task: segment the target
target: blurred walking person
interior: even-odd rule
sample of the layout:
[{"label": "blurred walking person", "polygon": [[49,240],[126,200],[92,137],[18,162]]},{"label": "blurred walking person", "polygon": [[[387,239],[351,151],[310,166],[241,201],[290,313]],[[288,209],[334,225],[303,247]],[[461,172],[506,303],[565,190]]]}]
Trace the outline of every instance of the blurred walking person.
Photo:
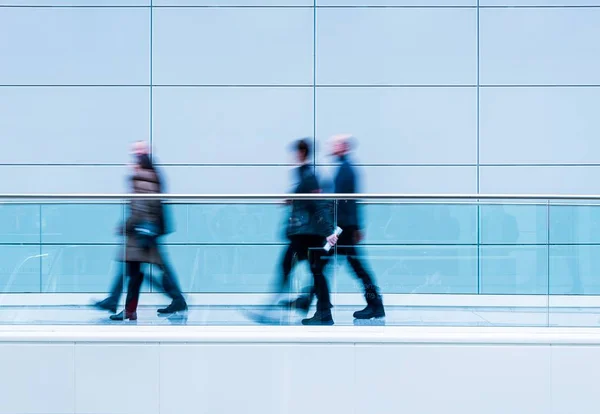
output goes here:
[{"label": "blurred walking person", "polygon": [[[129,201],[129,215],[122,229],[122,231],[126,238],[125,248],[120,251],[118,258],[119,262],[125,262],[126,274],[129,280],[125,306],[125,310],[109,318],[113,320],[137,320],[137,309],[141,287],[144,277],[142,264],[161,264],[161,259],[157,247],[156,239],[158,232],[161,211],[160,200],[153,200],[136,198]],[[139,156],[139,161],[134,167],[134,173],[132,177],[132,189],[134,194],[156,194],[159,190],[158,177],[153,170],[147,156]]]},{"label": "blurred walking person", "polygon": [[[358,245],[363,239],[362,229],[363,225],[356,200],[349,200],[339,199],[337,205],[337,226],[341,228],[342,232],[338,240],[335,253],[339,256],[345,256],[357,278],[362,282],[367,305],[364,309],[354,312],[354,319],[376,319],[386,317],[382,299],[373,277],[360,257]],[[338,135],[331,138],[331,155],[337,158],[340,164],[334,178],[334,193],[339,194],[354,194],[358,192],[357,175],[349,155],[351,149],[350,140],[352,135]],[[290,307],[310,306],[314,293],[314,289],[304,289],[307,293],[290,302]]]},{"label": "blurred walking person", "polygon": [[[168,315],[187,310],[187,305],[175,276],[171,268],[161,247],[157,242],[159,237],[170,233],[169,221],[163,203],[156,204],[157,210],[157,233],[156,237],[153,241],[153,252],[155,249],[159,257],[154,263],[158,266],[162,273],[161,285],[164,291],[172,300],[169,306],[157,310],[160,315]],[[134,173],[132,182],[134,182],[137,172],[141,170],[146,170],[152,175],[156,185],[154,188],[157,193],[164,193],[164,188],[160,175],[150,158],[148,145],[143,141],[138,141],[133,146],[132,151],[137,167]],[[122,271],[114,280],[108,297],[102,301],[96,303],[95,306],[100,309],[116,313],[118,302],[123,290],[124,280]]]},{"label": "blurred walking person", "polygon": [[[379,291],[370,272],[361,260],[357,245],[363,239],[361,218],[356,200],[338,200],[337,207],[337,224],[343,231],[338,240],[337,254],[345,256],[357,278],[362,282],[367,306],[363,310],[357,311],[352,315],[357,319],[366,319],[381,318],[385,316],[384,306]],[[335,194],[353,194],[358,192],[357,175],[349,155],[351,149],[350,140],[352,135],[337,135],[332,138],[332,155],[337,158],[340,164],[334,179]]]},{"label": "blurred walking person", "polygon": [[[317,297],[317,310],[313,317],[301,320],[304,325],[333,325],[329,288],[324,273],[324,269],[328,261],[328,254],[322,247],[327,243],[333,246],[337,241],[337,237],[334,232],[332,204],[324,200],[291,200],[291,212],[287,226],[286,233],[290,241],[289,250],[302,258],[307,257],[313,278],[315,293]],[[298,140],[295,145],[296,159],[299,165],[296,170],[298,181],[294,194],[308,194],[321,192],[313,167],[309,164],[310,146],[308,140]]]}]

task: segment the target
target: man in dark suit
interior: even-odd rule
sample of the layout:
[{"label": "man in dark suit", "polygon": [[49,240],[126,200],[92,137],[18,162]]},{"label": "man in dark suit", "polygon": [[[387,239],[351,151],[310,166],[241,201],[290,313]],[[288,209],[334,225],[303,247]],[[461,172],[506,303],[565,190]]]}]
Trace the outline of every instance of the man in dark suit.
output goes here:
[{"label": "man in dark suit", "polygon": [[[314,283],[314,292],[317,297],[317,310],[313,317],[301,320],[304,325],[330,325],[334,323],[331,312],[331,306],[328,284],[324,274],[328,253],[322,248],[327,242],[332,246],[336,244],[337,238],[334,232],[332,203],[325,200],[292,200],[290,217],[287,225],[286,234],[290,242],[283,261],[283,280],[282,287],[288,283],[293,256],[308,260]],[[302,194],[320,193],[321,189],[314,171],[313,166],[309,163],[310,147],[308,140],[300,140],[295,143],[295,150],[297,161],[299,165],[296,170],[298,182],[293,193]]]},{"label": "man in dark suit", "polygon": [[[337,255],[344,255],[357,277],[362,282],[367,305],[364,309],[354,313],[355,319],[364,319],[381,318],[385,316],[385,312],[379,290],[374,281],[372,276],[361,260],[358,251],[357,244],[363,239],[361,218],[356,200],[338,200],[337,207],[337,224],[343,231],[338,240]],[[352,194],[358,192],[357,175],[349,156],[351,135],[339,135],[332,138],[332,155],[339,159],[340,165],[334,179],[335,194]]]},{"label": "man in dark suit", "polygon": [[[362,282],[367,305],[364,309],[354,312],[353,316],[357,319],[372,319],[385,317],[385,312],[381,296],[372,276],[360,258],[358,246],[363,237],[361,229],[363,228],[356,200],[337,200],[337,225],[343,230],[338,240],[335,253],[340,256],[345,256],[358,279]],[[334,193],[339,194],[353,194],[358,192],[357,176],[349,156],[351,135],[339,135],[332,137],[332,155],[337,158],[340,164],[334,178]],[[304,290],[311,291],[284,305],[294,308],[303,310],[308,308],[314,295],[314,288]]]}]

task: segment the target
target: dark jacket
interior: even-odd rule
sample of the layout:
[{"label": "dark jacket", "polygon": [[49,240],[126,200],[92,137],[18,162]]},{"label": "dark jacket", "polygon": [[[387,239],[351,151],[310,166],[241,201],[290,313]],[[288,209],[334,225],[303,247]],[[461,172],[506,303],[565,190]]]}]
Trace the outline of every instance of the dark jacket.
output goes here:
[{"label": "dark jacket", "polygon": [[[118,260],[130,262],[139,262],[157,264],[161,264],[161,258],[156,245],[144,248],[140,246],[135,236],[134,228],[138,225],[144,222],[148,222],[160,227],[162,211],[162,202],[158,200],[131,199],[129,203],[129,216],[124,226],[123,231],[126,238],[125,249],[120,252]],[[158,176],[154,171],[141,169],[136,171],[132,178],[132,186],[134,194],[151,194],[160,192],[160,186]]]},{"label": "dark jacket", "polygon": [[[341,157],[341,164],[334,179],[335,193],[352,194],[357,192],[356,176],[354,168],[347,156]],[[354,227],[361,228],[360,218],[358,212],[358,206],[356,200],[338,200],[337,211],[337,225],[342,228],[347,227]]]},{"label": "dark jacket", "polygon": [[[333,207],[331,202],[324,200],[292,200],[292,209],[287,228],[287,236],[306,235],[314,235],[326,237],[334,233],[333,216]],[[304,165],[297,168],[298,183],[294,191],[297,194],[320,193],[320,186],[311,166]]]},{"label": "dark jacket", "polygon": [[[171,206],[162,202],[160,205],[161,209],[160,221],[158,223],[158,233],[161,237],[174,231],[175,231],[173,221],[171,215]],[[165,184],[162,178],[162,175],[159,170],[154,163],[156,160],[153,156],[152,161],[154,167],[154,171],[156,174],[156,178],[158,182],[158,193],[162,194],[167,192]]]},{"label": "dark jacket", "polygon": [[[161,236],[169,234],[174,231],[174,226],[171,214],[170,207],[172,206],[162,203],[161,204],[161,211],[160,220],[158,224],[158,229],[160,237]],[[158,193],[164,193],[166,192],[164,183],[162,179],[162,174],[155,167],[154,171],[156,175],[158,183]]]}]

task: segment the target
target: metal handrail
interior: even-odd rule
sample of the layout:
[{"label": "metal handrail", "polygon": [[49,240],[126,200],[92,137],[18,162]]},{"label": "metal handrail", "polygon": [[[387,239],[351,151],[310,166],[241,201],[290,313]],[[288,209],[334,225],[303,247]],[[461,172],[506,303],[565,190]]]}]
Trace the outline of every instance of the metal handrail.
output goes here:
[{"label": "metal handrail", "polygon": [[332,200],[443,200],[589,200],[600,200],[600,195],[556,194],[377,194],[365,193],[343,194],[324,193],[316,194],[167,194],[83,194],[0,194],[0,200],[103,200],[144,199],[179,200],[282,200],[286,199],[301,200],[315,200],[319,199]]}]

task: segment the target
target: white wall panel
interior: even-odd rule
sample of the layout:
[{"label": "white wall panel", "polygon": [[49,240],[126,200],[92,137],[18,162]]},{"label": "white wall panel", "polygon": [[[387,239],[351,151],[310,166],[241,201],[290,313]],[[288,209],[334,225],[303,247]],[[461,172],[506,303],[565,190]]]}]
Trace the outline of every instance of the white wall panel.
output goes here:
[{"label": "white wall panel", "polygon": [[325,8],[317,10],[317,83],[338,85],[359,84],[365,85],[408,84],[425,84],[476,85],[477,51],[476,9],[404,8]]},{"label": "white wall panel", "polygon": [[593,194],[598,194],[600,190],[600,168],[583,166],[563,167],[526,166],[516,167],[484,167],[480,171],[480,189],[482,193],[503,194]]},{"label": "white wall panel", "polygon": [[483,411],[489,414],[548,414],[550,406],[550,349],[545,347],[487,346],[390,345],[386,346],[369,345],[356,347],[356,367],[357,389],[362,391],[355,396],[356,408],[358,412],[375,411],[382,414],[404,412],[415,414],[438,412],[469,414],[479,414]]},{"label": "white wall panel", "polygon": [[480,93],[480,163],[510,164],[597,163],[600,150],[600,121],[596,115],[596,109],[600,103],[600,88],[527,88],[481,88]]},{"label": "white wall panel", "polygon": [[289,163],[294,161],[290,146],[294,139],[313,136],[313,91],[312,87],[300,88],[178,88],[156,88],[153,97],[153,145],[162,162],[177,163]]},{"label": "white wall panel", "polygon": [[596,40],[600,37],[600,27],[597,23],[600,18],[600,8],[498,8],[498,9],[480,9],[480,83],[484,85],[492,84],[497,85],[513,84],[518,85],[553,85],[558,84],[575,85],[600,84],[600,46]]},{"label": "white wall panel", "polygon": [[313,10],[309,8],[158,8],[154,10],[153,51],[153,80],[155,84],[198,85],[262,84],[273,85],[284,84],[311,85],[313,76]]},{"label": "white wall panel", "polygon": [[150,90],[146,87],[41,87],[1,87],[0,92],[0,112],[2,116],[0,123],[0,136],[10,142],[10,150],[0,152],[0,162],[13,164],[28,163],[50,164],[55,163],[125,163],[129,161],[129,145],[134,140],[148,140],[150,129]]},{"label": "white wall panel", "polygon": [[74,397],[75,393],[74,358],[74,344],[17,344],[1,343],[0,348],[0,364],[3,368],[0,372],[0,386],[2,390],[0,408],[0,414],[66,414],[75,412]]},{"label": "white wall panel", "polygon": [[159,414],[160,389],[159,382],[160,373],[159,362],[159,344],[101,344],[77,344],[75,351],[76,407],[76,414]]},{"label": "white wall panel", "polygon": [[477,92],[475,88],[317,88],[316,127],[320,150],[319,157],[322,161],[328,161],[326,155],[330,150],[328,141],[330,136],[341,133],[351,133],[356,137],[357,149],[356,157],[361,163],[376,164],[408,164],[431,163],[443,164],[476,163],[477,117]]},{"label": "white wall panel", "polygon": [[18,8],[3,8],[0,14],[0,53],[4,59],[0,68],[0,84],[7,85],[109,85],[148,84],[150,71],[150,8]]}]

